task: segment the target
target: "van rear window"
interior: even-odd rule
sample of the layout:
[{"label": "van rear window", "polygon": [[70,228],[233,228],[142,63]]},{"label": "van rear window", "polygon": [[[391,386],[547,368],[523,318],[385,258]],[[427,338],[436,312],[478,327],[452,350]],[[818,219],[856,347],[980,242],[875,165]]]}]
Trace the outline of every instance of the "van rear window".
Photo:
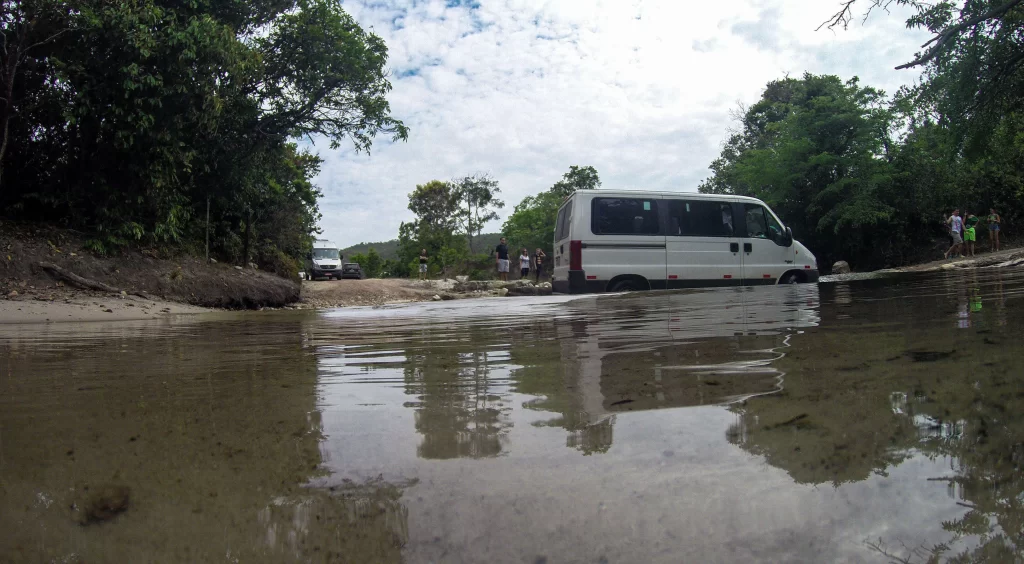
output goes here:
[{"label": "van rear window", "polygon": [[732,205],[728,202],[697,200],[667,200],[669,223],[667,235],[672,236],[723,237],[734,237],[734,223]]},{"label": "van rear window", "polygon": [[658,218],[658,200],[639,198],[593,198],[592,203],[592,220],[591,230],[596,235],[660,235],[660,230]]},{"label": "van rear window", "polygon": [[569,236],[571,217],[571,209],[572,205],[571,202],[562,206],[557,215],[557,221],[555,229],[555,240],[560,241]]}]

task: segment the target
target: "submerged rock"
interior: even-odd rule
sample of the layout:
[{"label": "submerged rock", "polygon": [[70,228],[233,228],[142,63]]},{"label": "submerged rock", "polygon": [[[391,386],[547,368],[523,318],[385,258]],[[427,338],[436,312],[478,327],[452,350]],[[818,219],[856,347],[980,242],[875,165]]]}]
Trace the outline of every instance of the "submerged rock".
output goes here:
[{"label": "submerged rock", "polygon": [[849,264],[845,261],[840,260],[834,263],[832,267],[831,274],[847,274],[851,273],[851,269]]},{"label": "submerged rock", "polygon": [[103,522],[111,519],[129,508],[131,491],[127,486],[112,484],[106,484],[93,489],[78,505],[77,521],[82,525],[86,525]]}]

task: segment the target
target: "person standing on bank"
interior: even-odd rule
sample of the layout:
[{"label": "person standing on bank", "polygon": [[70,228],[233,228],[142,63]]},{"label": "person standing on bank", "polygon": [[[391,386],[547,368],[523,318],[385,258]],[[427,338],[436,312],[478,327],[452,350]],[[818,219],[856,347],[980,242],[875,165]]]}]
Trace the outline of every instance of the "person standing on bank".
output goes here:
[{"label": "person standing on bank", "polygon": [[964,238],[964,246],[965,254],[973,258],[975,255],[976,232],[975,227],[980,220],[974,214],[967,212],[967,217],[965,221]]},{"label": "person standing on bank", "polygon": [[426,280],[427,275],[428,261],[427,252],[425,248],[421,250],[421,254],[419,258],[419,276],[421,280]]},{"label": "person standing on bank", "polygon": [[523,247],[521,251],[521,254],[519,258],[520,266],[520,279],[527,279],[529,274],[531,260],[527,248]]},{"label": "person standing on bank", "polygon": [[962,255],[963,237],[962,239],[963,221],[959,214],[959,209],[955,209],[950,217],[946,221],[952,237],[952,245],[944,254],[944,259],[949,257],[951,254],[956,255]]},{"label": "person standing on bank", "polygon": [[999,251],[1000,245],[1000,238],[999,240],[1000,232],[1001,219],[994,208],[990,208],[990,213],[988,217],[990,246],[990,250],[995,251]]},{"label": "person standing on bank", "polygon": [[508,249],[505,237],[502,237],[495,249],[497,272],[498,270],[499,279],[507,282],[509,269],[509,260]]},{"label": "person standing on bank", "polygon": [[543,271],[544,258],[546,260],[546,255],[541,248],[537,248],[535,252],[535,269],[536,283],[540,284],[539,283],[539,279]]}]

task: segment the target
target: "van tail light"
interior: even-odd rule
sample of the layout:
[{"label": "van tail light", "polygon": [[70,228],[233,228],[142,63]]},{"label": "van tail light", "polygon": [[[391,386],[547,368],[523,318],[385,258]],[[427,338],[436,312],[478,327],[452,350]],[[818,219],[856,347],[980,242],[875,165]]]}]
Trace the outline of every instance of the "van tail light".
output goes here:
[{"label": "van tail light", "polygon": [[582,241],[576,240],[572,240],[570,243],[570,270],[582,270]]}]

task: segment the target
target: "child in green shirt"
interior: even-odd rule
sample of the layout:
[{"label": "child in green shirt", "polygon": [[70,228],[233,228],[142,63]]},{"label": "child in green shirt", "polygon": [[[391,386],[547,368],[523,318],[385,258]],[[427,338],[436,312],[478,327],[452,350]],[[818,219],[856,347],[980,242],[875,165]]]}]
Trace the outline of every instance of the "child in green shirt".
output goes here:
[{"label": "child in green shirt", "polygon": [[974,245],[978,238],[977,232],[974,228],[979,222],[978,216],[969,213],[967,216],[967,220],[964,224],[968,226],[964,230],[964,245],[967,249],[967,256],[974,257]]},{"label": "child in green shirt", "polygon": [[975,227],[979,222],[979,218],[969,212],[965,224],[964,241],[968,256],[975,257],[976,230]]}]

